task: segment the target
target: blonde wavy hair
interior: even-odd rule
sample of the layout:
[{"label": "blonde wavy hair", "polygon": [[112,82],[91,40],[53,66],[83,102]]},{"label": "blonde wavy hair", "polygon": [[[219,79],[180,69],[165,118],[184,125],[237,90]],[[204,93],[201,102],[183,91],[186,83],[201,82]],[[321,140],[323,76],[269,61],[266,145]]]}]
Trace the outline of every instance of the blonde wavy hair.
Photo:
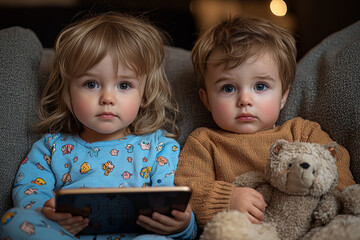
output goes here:
[{"label": "blonde wavy hair", "polygon": [[49,79],[45,86],[41,99],[39,111],[40,122],[36,126],[41,133],[49,133],[64,132],[76,134],[81,131],[82,125],[77,119],[73,111],[69,89],[70,81],[98,64],[107,54],[111,55],[115,68],[120,61],[133,71],[139,76],[145,76],[144,104],[140,109],[135,121],[128,127],[129,133],[137,135],[151,133],[158,129],[165,129],[169,137],[178,138],[179,132],[176,122],[178,114],[178,106],[172,94],[169,83],[163,68],[165,37],[161,32],[148,22],[139,18],[112,12],[108,12],[88,17],[66,27],[59,35],[55,44],[55,50]]},{"label": "blonde wavy hair", "polygon": [[261,51],[267,51],[272,54],[279,67],[283,94],[291,85],[295,77],[296,69],[296,56],[297,52],[294,38],[290,32],[269,21],[260,18],[256,18],[239,16],[236,16],[210,28],[202,33],[196,42],[192,51],[192,60],[195,71],[198,77],[198,87],[205,89],[205,82],[204,75],[206,71],[210,56],[217,56],[211,60],[217,64],[226,63],[228,70],[238,66],[251,57],[257,54]]}]

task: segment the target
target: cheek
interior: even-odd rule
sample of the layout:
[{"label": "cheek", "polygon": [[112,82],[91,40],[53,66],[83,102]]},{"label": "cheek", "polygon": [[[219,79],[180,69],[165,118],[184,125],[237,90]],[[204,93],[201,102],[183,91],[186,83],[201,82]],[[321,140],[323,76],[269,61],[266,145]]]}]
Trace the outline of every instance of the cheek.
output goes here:
[{"label": "cheek", "polygon": [[89,116],[92,110],[92,106],[94,105],[94,101],[98,101],[95,98],[90,95],[83,95],[81,91],[78,91],[74,94],[73,90],[71,93],[71,103],[73,111],[76,117],[80,120]]},{"label": "cheek", "polygon": [[224,101],[218,100],[211,103],[211,112],[213,117],[215,121],[219,120],[222,121],[228,119],[232,116],[233,112],[233,108],[231,103],[228,101]]},{"label": "cheek", "polygon": [[75,115],[81,122],[81,119],[88,117],[90,114],[90,108],[91,104],[90,103],[90,99],[85,100],[81,99],[74,98],[76,99],[72,99],[72,107]]},{"label": "cheek", "polygon": [[261,106],[261,112],[262,112],[264,116],[268,116],[270,118],[275,118],[277,119],[279,114],[281,105],[280,104],[280,100],[268,99],[264,100],[259,106]]},{"label": "cheek", "polygon": [[140,107],[141,101],[139,98],[135,97],[136,98],[129,98],[127,102],[123,101],[122,100],[120,108],[122,113],[125,115],[126,114],[129,119],[135,119],[138,113]]}]

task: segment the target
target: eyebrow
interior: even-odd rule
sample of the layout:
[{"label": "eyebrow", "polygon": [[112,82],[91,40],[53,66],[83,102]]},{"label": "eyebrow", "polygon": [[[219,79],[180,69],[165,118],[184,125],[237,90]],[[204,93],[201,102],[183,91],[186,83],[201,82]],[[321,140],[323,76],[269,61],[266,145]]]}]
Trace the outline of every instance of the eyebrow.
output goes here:
[{"label": "eyebrow", "polygon": [[258,75],[253,78],[258,79],[269,80],[274,81],[276,80],[269,75],[267,74],[265,75]]},{"label": "eyebrow", "polygon": [[[121,75],[116,75],[117,78],[124,79],[135,80],[140,81],[140,77],[139,77],[135,75],[125,75],[119,74]],[[88,76],[91,77],[95,77],[101,75],[101,74],[91,72],[87,71],[77,77],[76,78],[84,77]]]},{"label": "eyebrow", "polygon": [[[252,78],[252,79],[259,80],[264,80],[276,82],[274,81],[276,80],[269,75],[267,74],[265,75],[257,75]],[[235,78],[221,77],[214,82],[215,85],[220,83],[224,81],[234,80],[233,79]]]}]

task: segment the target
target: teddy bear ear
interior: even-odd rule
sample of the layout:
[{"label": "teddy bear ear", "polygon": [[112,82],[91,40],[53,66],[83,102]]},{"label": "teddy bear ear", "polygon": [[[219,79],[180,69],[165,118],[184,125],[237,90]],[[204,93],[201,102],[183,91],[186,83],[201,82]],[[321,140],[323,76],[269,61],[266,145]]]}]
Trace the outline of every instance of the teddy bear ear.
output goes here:
[{"label": "teddy bear ear", "polygon": [[328,150],[333,157],[335,157],[338,149],[337,143],[336,142],[333,142],[323,145],[324,148]]},{"label": "teddy bear ear", "polygon": [[288,143],[289,142],[283,139],[280,139],[276,141],[272,146],[272,148],[271,148],[274,154],[278,154],[281,149],[282,148],[284,144]]}]

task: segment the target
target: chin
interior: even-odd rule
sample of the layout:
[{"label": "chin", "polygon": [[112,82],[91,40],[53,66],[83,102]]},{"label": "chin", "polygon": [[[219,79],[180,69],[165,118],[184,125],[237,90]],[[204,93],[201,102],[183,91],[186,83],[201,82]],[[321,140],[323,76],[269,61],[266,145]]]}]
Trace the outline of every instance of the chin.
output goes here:
[{"label": "chin", "polygon": [[249,130],[243,130],[239,131],[236,131],[236,133],[241,134],[252,134],[257,132],[259,131]]},{"label": "chin", "polygon": [[255,130],[251,128],[240,128],[242,129],[236,128],[237,129],[231,128],[223,128],[224,130],[235,133],[240,134],[252,134],[258,132],[258,130]]}]

